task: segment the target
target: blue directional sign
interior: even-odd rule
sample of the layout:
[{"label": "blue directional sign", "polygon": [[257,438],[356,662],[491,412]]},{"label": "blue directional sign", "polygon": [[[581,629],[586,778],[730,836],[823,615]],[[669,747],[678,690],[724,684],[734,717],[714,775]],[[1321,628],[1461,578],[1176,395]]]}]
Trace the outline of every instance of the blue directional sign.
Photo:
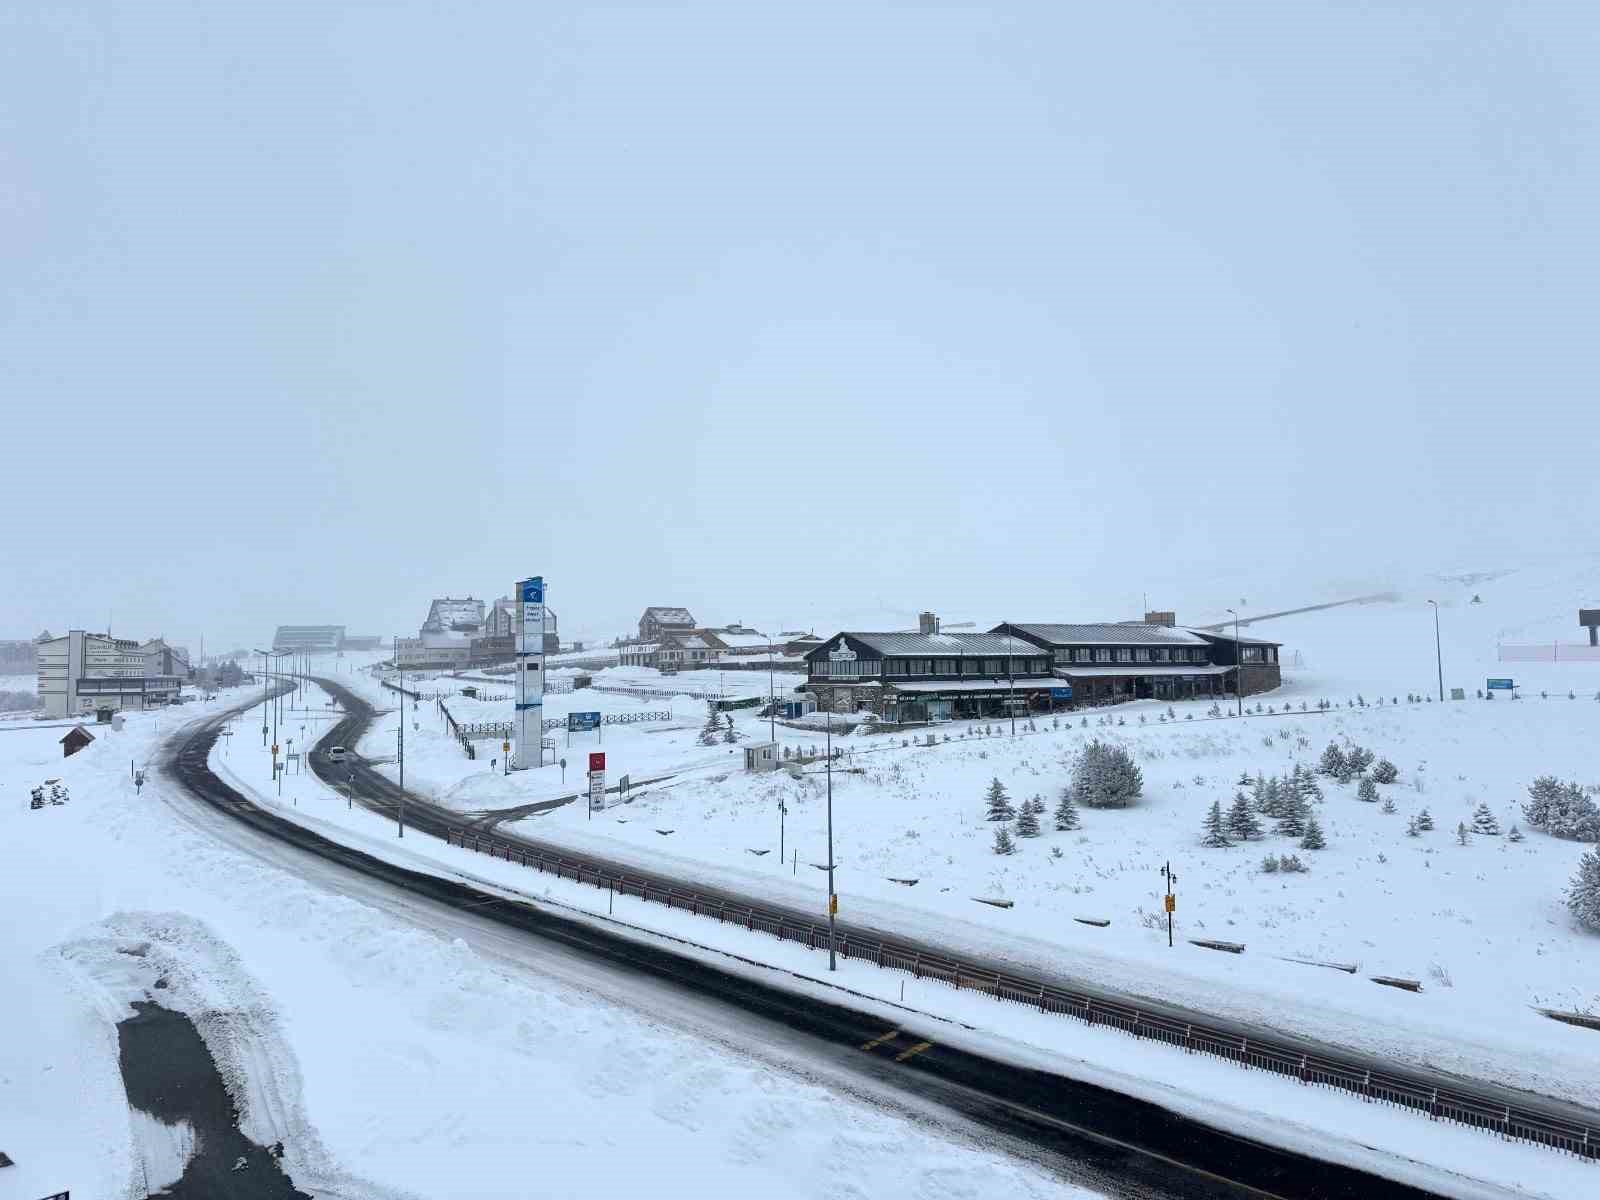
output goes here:
[{"label": "blue directional sign", "polygon": [[1065,686],[1063,687],[1052,687],[1050,690],[1051,700],[1070,700],[1073,694],[1071,686]]},{"label": "blue directional sign", "polygon": [[1514,690],[1514,680],[1507,678],[1487,678],[1486,685],[1489,690]]},{"label": "blue directional sign", "polygon": [[523,603],[529,603],[542,604],[544,599],[543,593],[544,589],[542,576],[533,578],[522,581],[520,598]]},{"label": "blue directional sign", "polygon": [[577,712],[569,713],[567,720],[567,727],[569,732],[578,732],[595,730],[600,727],[602,714],[597,711],[594,712]]}]

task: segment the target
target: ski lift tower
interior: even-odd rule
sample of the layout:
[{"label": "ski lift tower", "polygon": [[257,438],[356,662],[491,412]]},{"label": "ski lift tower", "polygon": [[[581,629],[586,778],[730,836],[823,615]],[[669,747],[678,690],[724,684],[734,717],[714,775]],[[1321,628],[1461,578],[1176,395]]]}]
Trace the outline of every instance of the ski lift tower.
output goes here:
[{"label": "ski lift tower", "polygon": [[542,577],[532,577],[516,583],[519,612],[517,657],[516,744],[513,768],[519,770],[543,765],[543,721],[544,635],[545,585]]}]

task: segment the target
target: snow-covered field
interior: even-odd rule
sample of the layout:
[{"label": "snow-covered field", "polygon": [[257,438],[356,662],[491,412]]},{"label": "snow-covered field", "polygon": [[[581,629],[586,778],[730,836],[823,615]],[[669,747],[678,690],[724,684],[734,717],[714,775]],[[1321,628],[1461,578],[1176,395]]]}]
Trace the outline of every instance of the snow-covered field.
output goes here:
[{"label": "snow-covered field", "polygon": [[[0,1173],[0,1198],[22,1200],[68,1188],[75,1198],[139,1197],[173,1179],[190,1144],[185,1131],[129,1112],[118,1069],[116,1027],[134,999],[153,996],[193,1017],[241,1110],[244,1133],[263,1145],[282,1139],[293,1181],[312,1194],[341,1197],[619,1195],[647,1186],[659,1195],[888,1196],[965,1195],[1072,1196],[1078,1189],[941,1126],[841,1093],[825,1069],[793,1068],[782,1049],[754,1046],[723,1013],[708,1015],[524,940],[498,936],[468,919],[448,928],[386,893],[352,894],[345,876],[252,836],[155,774],[137,795],[130,776],[181,723],[245,698],[241,691],[170,713],[132,714],[120,733],[99,727],[95,744],[63,761],[52,729],[6,733],[0,741],[0,903],[13,918],[0,925],[6,984],[0,1005],[0,1145],[17,1163]],[[216,756],[240,768],[260,751],[254,712]],[[71,796],[65,804],[29,810],[29,790],[46,778],[60,778]]]},{"label": "snow-covered field", "polygon": [[[937,746],[903,746],[901,735],[849,736],[833,784],[839,886],[845,913],[1149,993],[1472,1074],[1503,1079],[1600,1106],[1600,1034],[1549,1021],[1536,1008],[1600,1010],[1600,940],[1573,927],[1561,895],[1585,847],[1527,829],[1519,806],[1540,773],[1597,784],[1592,748],[1600,731],[1600,663],[1500,664],[1497,642],[1579,637],[1574,609],[1600,593],[1600,571],[1588,565],[1433,581],[1427,595],[1276,619],[1250,631],[1285,641],[1286,687],[1251,701],[1249,719],[1208,717],[1209,705],[1144,703],[1037,723],[1014,739],[1001,723],[940,726]],[[627,805],[593,817],[578,803],[515,825],[536,836],[822,907],[821,875],[806,865],[826,861],[824,781],[810,765],[802,778],[745,775],[736,747],[697,745],[700,715],[686,704],[680,729],[606,731],[609,775],[676,774]],[[1357,800],[1357,786],[1320,779],[1326,797],[1314,808],[1329,845],[1313,852],[1280,835],[1220,850],[1200,847],[1202,818],[1214,800],[1229,804],[1241,775],[1275,775],[1317,760],[1327,743],[1360,744],[1398,765],[1399,781],[1377,789],[1396,809]],[[1083,810],[1080,829],[1021,839],[1017,855],[995,856],[982,795],[997,777],[1017,802],[1038,793],[1052,809],[1077,753],[1094,738],[1126,746],[1144,773],[1144,799],[1127,810]],[[455,807],[484,809],[563,794],[556,769],[493,777],[441,735],[430,751],[428,703],[407,735],[407,779],[417,745],[428,787]],[[1486,803],[1504,831],[1521,822],[1527,839],[1473,835],[1461,846],[1453,831]],[[1177,947],[1166,947],[1160,869],[1169,860],[1178,877]],[[1465,688],[1467,701],[1438,702],[1431,598],[1440,600],[1445,686]],[[1264,874],[1262,856],[1292,852],[1310,865],[1305,875]],[[1520,699],[1476,700],[1488,675],[1516,678]],[[785,748],[810,750],[822,736],[778,726]],[[1187,945],[1187,937],[1245,943],[1239,957]],[[1415,995],[1372,984],[1373,974],[1421,981]],[[767,736],[768,722],[735,714],[744,738]],[[1427,807],[1434,831],[1408,838],[1407,821]],[[367,744],[392,748],[394,716]],[[784,803],[786,864],[778,862],[779,804]],[[1354,975],[1288,960],[1353,964]],[[1011,899],[1010,910],[975,903],[976,897]],[[559,716],[573,696],[555,696],[546,711]],[[1074,917],[1110,920],[1104,929],[1074,922]],[[507,719],[508,703],[481,719]]]}]

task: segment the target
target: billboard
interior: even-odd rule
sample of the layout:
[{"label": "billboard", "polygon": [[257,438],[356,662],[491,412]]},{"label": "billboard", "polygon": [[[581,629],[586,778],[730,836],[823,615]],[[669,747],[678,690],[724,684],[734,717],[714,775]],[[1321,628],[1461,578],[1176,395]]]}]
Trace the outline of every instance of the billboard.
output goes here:
[{"label": "billboard", "polygon": [[1514,681],[1509,678],[1488,678],[1486,681],[1486,686],[1488,690],[1513,690],[1514,686]]},{"label": "billboard", "polygon": [[569,713],[567,720],[567,728],[569,732],[579,732],[597,730],[601,724],[601,712],[577,712]]}]

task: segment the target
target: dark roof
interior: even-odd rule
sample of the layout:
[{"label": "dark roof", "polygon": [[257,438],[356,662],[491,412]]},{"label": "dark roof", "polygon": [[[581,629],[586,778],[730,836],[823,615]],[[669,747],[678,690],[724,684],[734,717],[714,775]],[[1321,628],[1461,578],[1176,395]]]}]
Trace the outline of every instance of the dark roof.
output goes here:
[{"label": "dark roof", "polygon": [[1094,644],[1117,645],[1206,645],[1202,638],[1188,630],[1140,622],[1117,623],[1113,622],[1073,624],[1039,623],[1013,623],[1011,627],[1053,645]]},{"label": "dark roof", "polygon": [[[1233,643],[1236,639],[1232,631],[1201,629],[1196,628],[1188,631],[1202,638],[1225,643]],[[1243,645],[1281,646],[1283,642],[1241,636],[1236,641]]]},{"label": "dark roof", "polygon": [[825,640],[820,648],[809,651],[807,657],[822,655],[840,637],[849,637],[883,654],[906,655],[925,655],[931,657],[957,657],[990,655],[1037,656],[1043,652],[1041,648],[1021,639],[994,633],[948,633],[926,634],[915,632],[866,632],[843,631]]},{"label": "dark roof", "polygon": [[70,739],[74,739],[82,741],[86,743],[95,740],[94,737],[82,724],[77,725],[59,740],[63,744]]},{"label": "dark roof", "polygon": [[692,615],[686,608],[666,606],[652,606],[645,609],[644,618],[652,618],[659,623],[666,624],[680,624],[692,626],[694,622]]}]

